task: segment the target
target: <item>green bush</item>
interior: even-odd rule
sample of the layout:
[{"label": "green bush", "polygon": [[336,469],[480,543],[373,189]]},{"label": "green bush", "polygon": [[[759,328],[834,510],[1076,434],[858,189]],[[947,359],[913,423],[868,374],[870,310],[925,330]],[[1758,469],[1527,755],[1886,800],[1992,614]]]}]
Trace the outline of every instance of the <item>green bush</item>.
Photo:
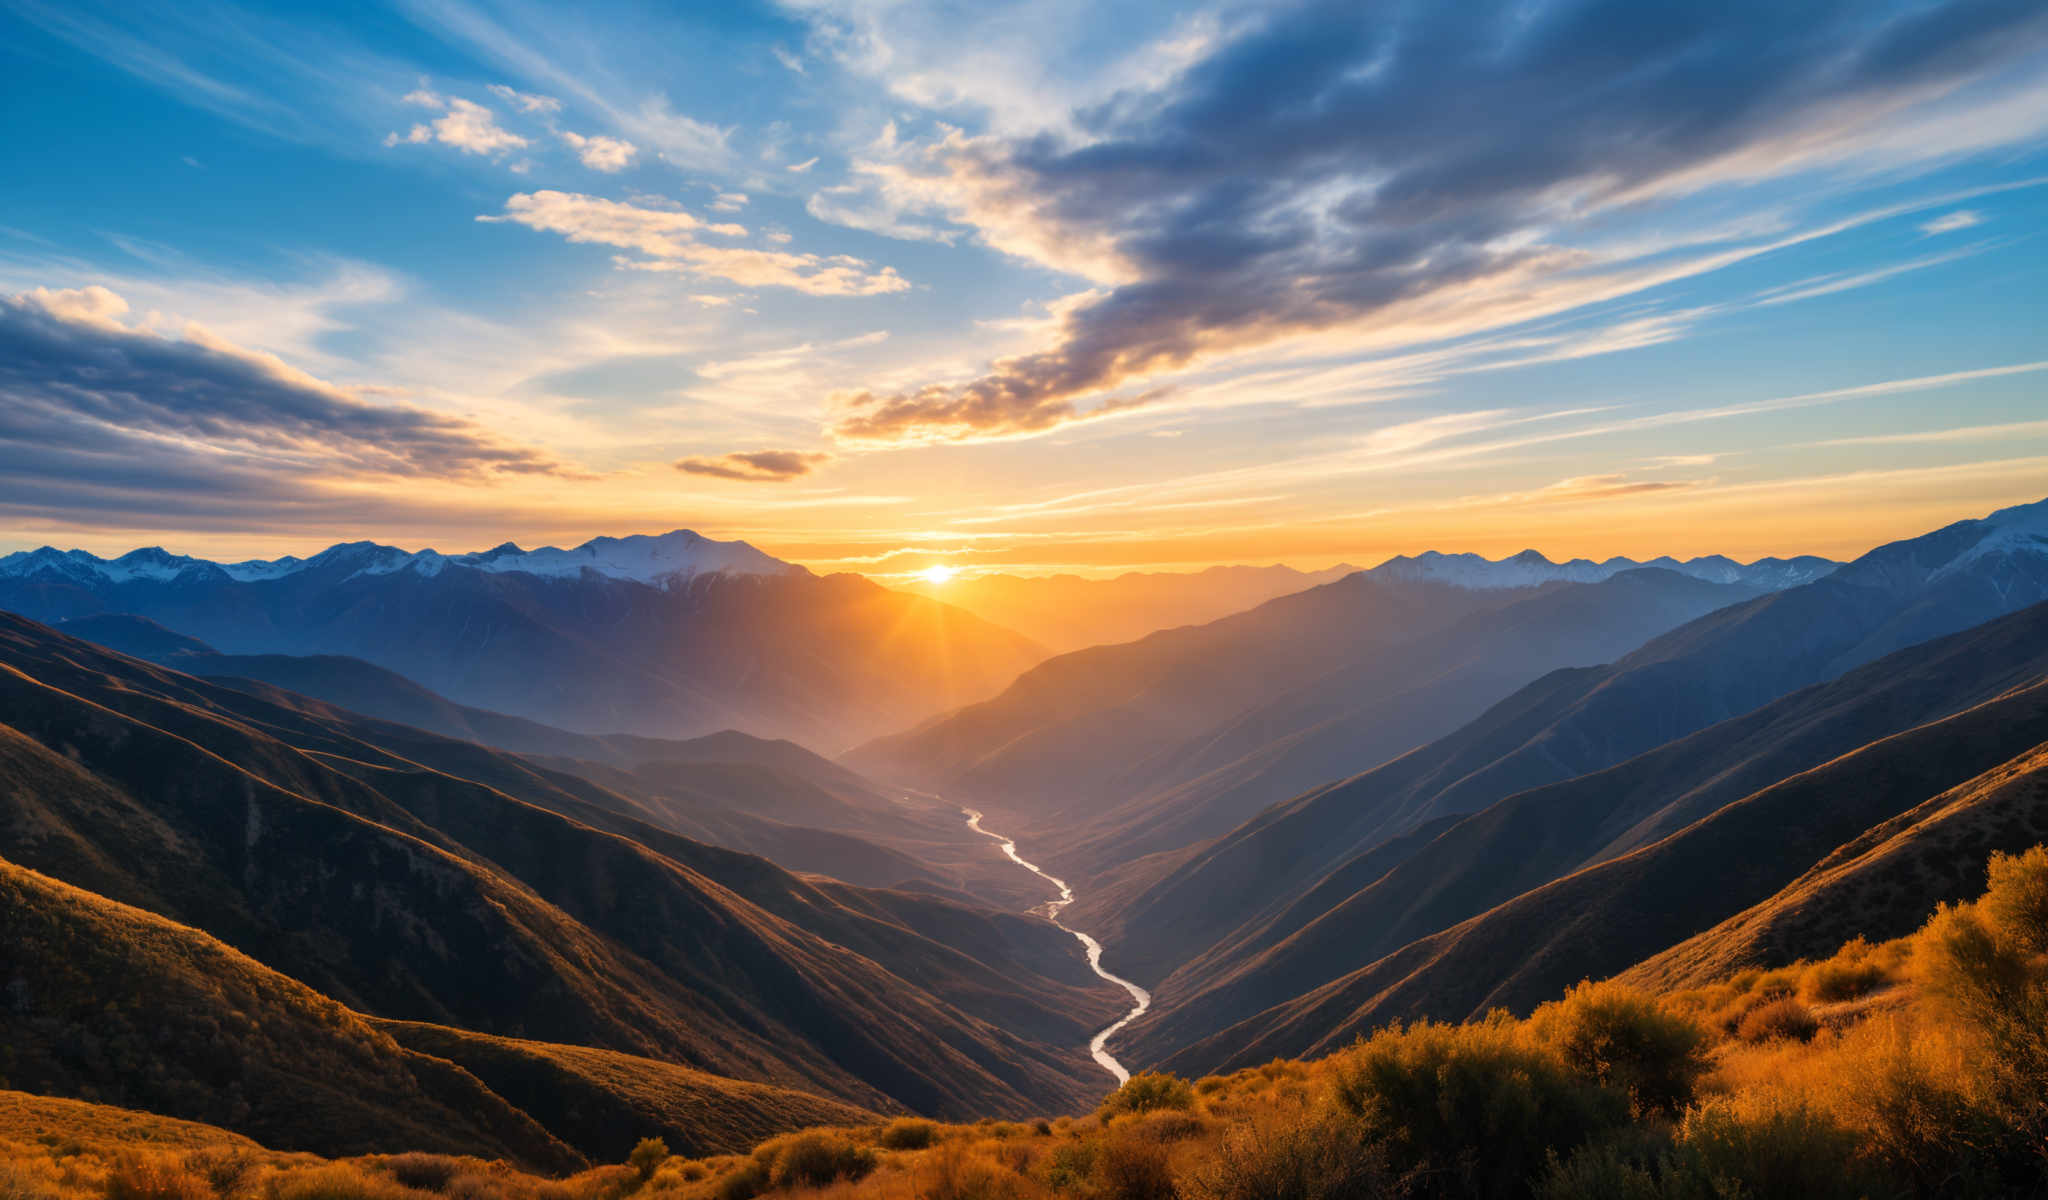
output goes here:
[{"label": "green bush", "polygon": [[1736,1036],[1746,1042],[1756,1043],[1778,1040],[1809,1040],[1818,1032],[1819,1022],[1807,1006],[1788,996],[1755,1007],[1743,1016],[1735,1030]]},{"label": "green bush", "polygon": [[1422,1194],[1444,1196],[1504,1196],[1522,1194],[1553,1154],[1567,1154],[1597,1134],[1627,1121],[1629,1103],[1620,1092],[1586,1082],[1565,1067],[1552,1051],[1523,1042],[1511,1020],[1498,1017],[1463,1027],[1428,1022],[1386,1029],[1359,1043],[1337,1068],[1337,1099],[1342,1108],[1360,1119],[1366,1139],[1384,1148],[1391,1171],[1413,1177]]},{"label": "green bush", "polygon": [[1617,1089],[1629,1097],[1637,1114],[1675,1114],[1691,1101],[1697,1081],[1707,1068],[1708,1034],[1695,1021],[1666,1010],[1647,994],[1611,981],[1599,983],[1581,982],[1561,1000],[1539,1007],[1529,1023],[1536,1037],[1557,1051],[1566,1066],[1588,1081]]},{"label": "green bush", "polygon": [[656,1170],[671,1154],[664,1139],[650,1136],[639,1141],[629,1155],[627,1161],[643,1183],[652,1178]]},{"label": "green bush", "polygon": [[1194,1088],[1185,1080],[1169,1073],[1147,1072],[1133,1075],[1105,1100],[1097,1111],[1105,1119],[1124,1113],[1143,1113],[1165,1109],[1184,1110],[1192,1107],[1195,1101]]}]

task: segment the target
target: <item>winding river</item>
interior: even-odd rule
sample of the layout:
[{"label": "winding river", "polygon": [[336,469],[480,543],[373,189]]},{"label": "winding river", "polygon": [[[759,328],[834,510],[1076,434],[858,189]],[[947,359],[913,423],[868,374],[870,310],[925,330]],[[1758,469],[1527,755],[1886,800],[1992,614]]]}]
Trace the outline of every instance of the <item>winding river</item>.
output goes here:
[{"label": "winding river", "polygon": [[1074,893],[1065,881],[1052,876],[1019,855],[1014,840],[981,826],[982,812],[962,808],[969,828],[1000,843],[1001,849],[1010,860],[1056,887],[1060,896],[1032,909],[1078,940],[1085,949],[1088,964],[1096,975],[1125,989],[1133,999],[1133,1007],[1120,1019],[1095,1034],[1088,1045],[1092,1058],[1121,1084],[1129,1079],[1129,1072],[1106,1048],[1108,1040],[1148,1010],[1152,998],[1146,989],[1105,969],[1101,962],[1103,946],[1089,934],[1064,925],[1059,919],[1059,913],[1074,901]]}]

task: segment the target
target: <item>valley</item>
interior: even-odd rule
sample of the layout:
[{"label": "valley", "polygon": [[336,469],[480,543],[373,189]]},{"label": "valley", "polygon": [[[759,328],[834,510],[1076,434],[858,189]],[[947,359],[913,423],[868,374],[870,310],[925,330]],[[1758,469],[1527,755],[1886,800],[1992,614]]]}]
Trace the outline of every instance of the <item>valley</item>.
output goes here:
[{"label": "valley", "polygon": [[1061,911],[1075,900],[1070,886],[1021,857],[1013,840],[982,827],[982,813],[971,809],[963,810],[969,828],[998,842],[1005,856],[1022,868],[1053,886],[1059,895],[1033,910],[1072,935],[1082,946],[1090,969],[1101,978],[1124,989],[1131,996],[1132,1008],[1114,1023],[1097,1032],[1089,1041],[1088,1048],[1093,1059],[1121,1084],[1128,1082],[1131,1073],[1106,1049],[1108,1041],[1149,1009],[1151,1001],[1149,992],[1128,980],[1107,971],[1102,965],[1103,945],[1087,933],[1067,927],[1060,920]]}]

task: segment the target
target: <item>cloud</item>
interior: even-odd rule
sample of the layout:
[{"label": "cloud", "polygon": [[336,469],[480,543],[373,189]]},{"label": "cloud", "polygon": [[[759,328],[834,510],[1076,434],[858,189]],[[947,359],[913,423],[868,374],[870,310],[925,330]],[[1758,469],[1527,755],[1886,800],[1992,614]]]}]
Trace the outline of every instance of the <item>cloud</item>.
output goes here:
[{"label": "cloud", "polygon": [[744,482],[784,482],[807,475],[831,458],[831,454],[776,450],[736,452],[714,457],[690,457],[675,463],[677,469],[688,473]]},{"label": "cloud", "polygon": [[819,162],[819,158],[815,156],[802,162],[790,164],[786,168],[789,172],[800,174],[807,173]]},{"label": "cloud", "polygon": [[729,192],[721,192],[716,197],[711,207],[715,211],[730,213],[740,211],[749,203],[749,197],[745,193]]},{"label": "cloud", "polygon": [[405,103],[444,110],[444,115],[428,123],[416,124],[404,135],[392,133],[385,138],[386,147],[403,143],[420,144],[437,141],[457,148],[467,154],[498,156],[509,150],[523,148],[530,144],[528,140],[497,125],[494,111],[472,101],[456,97],[446,97],[423,89],[404,96]]},{"label": "cloud", "polygon": [[1984,217],[1980,212],[1972,210],[1958,210],[1926,222],[1919,226],[1923,234],[1930,236],[1954,232],[1971,228],[1983,223]]},{"label": "cloud", "polygon": [[534,114],[549,114],[558,113],[562,107],[561,101],[551,96],[523,93],[503,84],[493,84],[486,89],[523,113]]},{"label": "cloud", "polygon": [[372,403],[264,353],[249,350],[194,324],[177,340],[122,323],[127,302],[106,288],[38,290],[0,299],[0,459],[0,475],[18,480],[31,476],[114,482],[211,464],[228,477],[407,476],[464,479],[561,472],[561,465],[534,449],[508,444],[466,420],[405,405]]},{"label": "cloud", "polygon": [[620,269],[720,279],[746,287],[778,287],[821,296],[861,296],[903,291],[911,285],[890,267],[876,269],[862,259],[844,255],[829,256],[704,243],[701,236],[742,237],[748,232],[743,226],[727,223],[712,224],[680,209],[659,209],[572,193],[541,191],[509,197],[503,214],[478,216],[479,221],[514,223],[564,236],[572,242],[603,244],[637,252],[642,258],[619,256],[613,261]]},{"label": "cloud", "polygon": [[627,167],[637,153],[637,147],[629,141],[601,135],[586,136],[563,130],[560,135],[563,141],[574,149],[585,166],[605,173],[615,173]]},{"label": "cloud", "polygon": [[[1640,4],[1630,0],[1405,6],[1392,13],[1346,0],[1319,0],[1207,37],[1178,65],[1074,115],[1075,132],[968,135],[957,130],[911,145],[888,131],[857,160],[851,181],[813,196],[812,215],[912,238],[963,229],[994,249],[1102,286],[1104,296],[1069,313],[1045,347],[994,363],[978,379],[839,395],[835,437],[880,443],[1013,437],[1107,415],[1172,394],[1156,378],[1218,357],[1315,335],[1412,342],[1469,335],[1623,295],[1754,253],[1737,248],[1674,263],[1585,242],[1595,218],[1625,217],[1702,192],[1847,166],[1933,164],[1954,156],[1953,143],[1899,139],[1901,124],[1951,119],[1974,104],[1993,109],[2027,86],[2027,58],[2048,46],[2048,10],[2034,4],[1953,2],[1909,5]],[[2002,125],[2008,140],[2039,134],[2039,113]]]}]

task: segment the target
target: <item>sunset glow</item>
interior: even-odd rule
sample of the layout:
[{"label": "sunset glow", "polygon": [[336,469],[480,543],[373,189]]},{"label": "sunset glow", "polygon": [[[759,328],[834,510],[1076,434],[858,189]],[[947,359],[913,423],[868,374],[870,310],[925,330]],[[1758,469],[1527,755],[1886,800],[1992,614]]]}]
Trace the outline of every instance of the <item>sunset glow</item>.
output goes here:
[{"label": "sunset glow", "polygon": [[[1146,5],[1097,21],[1076,5],[951,7],[838,0],[709,8],[603,3],[585,12],[436,0],[344,26],[286,7],[6,6],[11,178],[0,204],[0,389],[28,419],[0,430],[0,552],[54,542],[112,554],[143,543],[220,557],[305,553],[348,537],[451,552],[690,528],[811,566],[906,580],[935,554],[975,572],[1110,574],[1238,562],[1367,563],[1426,548],[1571,556],[1854,554],[1888,538],[2038,496],[2048,475],[2043,328],[2048,117],[2039,30],[2017,17],[1949,27],[1915,10],[1760,8],[1713,35],[1648,15],[1628,50],[1549,64],[1572,38],[1623,37],[1558,5],[1540,17],[1469,14],[1411,36],[1282,4],[1253,15]],[[1723,79],[1744,104],[1690,91],[1686,73],[1635,70],[1634,55]],[[1324,57],[1279,68],[1276,47],[1314,43]]]}]

